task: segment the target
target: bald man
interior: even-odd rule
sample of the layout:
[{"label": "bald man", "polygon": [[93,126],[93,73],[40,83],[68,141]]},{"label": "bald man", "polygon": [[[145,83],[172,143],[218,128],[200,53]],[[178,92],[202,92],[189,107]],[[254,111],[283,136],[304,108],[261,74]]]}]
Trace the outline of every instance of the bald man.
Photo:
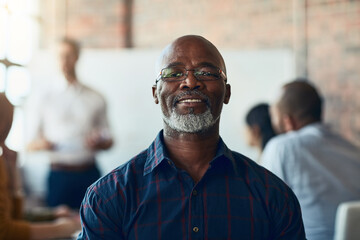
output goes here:
[{"label": "bald man", "polygon": [[274,127],[278,133],[285,133],[273,139],[266,146],[262,156],[262,164],[282,179],[292,188],[299,200],[302,210],[306,234],[308,239],[315,240],[333,239],[334,233],[334,224],[337,207],[342,202],[360,199],[360,150],[338,135],[334,133],[322,123],[322,100],[314,86],[304,79],[291,82],[283,86],[281,95],[278,100],[270,109]]},{"label": "bald man", "polygon": [[212,43],[200,36],[185,36],[177,39],[163,51],[158,66],[159,74],[152,89],[154,101],[161,107],[164,126],[150,147],[126,163],[99,180],[89,188],[80,210],[83,227],[78,239],[239,239],[305,239],[301,213],[296,197],[282,181],[246,157],[227,148],[219,134],[219,125],[222,106],[230,101],[230,86],[227,82],[225,63],[220,53]]}]

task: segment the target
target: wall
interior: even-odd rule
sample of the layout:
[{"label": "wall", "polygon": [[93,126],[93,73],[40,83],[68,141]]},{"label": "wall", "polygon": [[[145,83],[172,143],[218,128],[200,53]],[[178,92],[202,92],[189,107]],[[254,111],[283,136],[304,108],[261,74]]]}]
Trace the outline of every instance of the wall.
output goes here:
[{"label": "wall", "polygon": [[[85,50],[81,56],[78,68],[80,79],[87,84],[103,94],[108,104],[108,115],[115,142],[112,149],[98,154],[97,161],[104,174],[125,162],[150,145],[162,127],[162,122],[159,106],[154,103],[151,88],[155,81],[156,75],[155,70],[155,64],[161,49],[148,50]],[[254,159],[258,158],[256,153],[245,144],[244,133],[244,115],[251,106],[262,101],[270,101],[277,90],[287,79],[294,76],[294,68],[292,52],[287,49],[262,50],[256,51],[220,50],[223,54],[228,69],[228,81],[231,85],[232,95],[229,104],[224,106],[220,125],[220,133],[229,148],[240,152]],[[45,180],[48,168],[48,160],[45,153],[29,153],[23,157],[23,166],[25,177],[25,182],[31,190],[32,194],[40,196],[44,194]],[[33,78],[33,93],[36,94],[37,90],[50,83],[55,79],[56,63],[51,52],[47,51],[40,51],[35,56],[29,68]],[[37,114],[36,112],[26,111],[25,119],[31,119],[31,114]],[[48,63],[45,69],[43,62]],[[26,127],[31,130],[31,124]],[[32,103],[30,98],[28,104]]]},{"label": "wall", "polygon": [[360,96],[358,93],[360,86],[360,1],[318,1],[309,1],[308,8],[308,69],[310,78],[312,78],[320,88],[326,100],[326,106],[325,119],[329,121],[333,127],[355,143],[360,146]]},{"label": "wall", "polygon": [[360,86],[360,10],[360,1],[356,0],[231,0],[224,1],[218,0],[201,0],[197,1],[187,0],[180,1],[168,0],[94,0],[90,1],[82,0],[39,0],[42,7],[42,46],[47,47],[56,38],[65,34],[81,39],[85,48],[121,48],[125,47],[146,48],[161,48],[167,44],[176,37],[186,34],[199,34],[205,36],[220,48],[240,50],[275,49],[292,49],[295,61],[295,71],[298,76],[308,76],[319,88],[323,94],[326,102],[326,109],[325,120],[341,133],[360,147],[360,95],[356,93]]}]

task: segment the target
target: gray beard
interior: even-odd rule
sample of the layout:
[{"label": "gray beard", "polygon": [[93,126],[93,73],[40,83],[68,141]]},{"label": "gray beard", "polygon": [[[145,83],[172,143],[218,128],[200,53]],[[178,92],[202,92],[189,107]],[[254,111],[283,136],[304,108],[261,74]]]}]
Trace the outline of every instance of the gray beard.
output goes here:
[{"label": "gray beard", "polygon": [[[208,97],[204,94],[197,90],[183,92],[177,95],[173,101],[173,106],[168,116],[165,115],[163,111],[161,111],[163,120],[170,128],[178,132],[183,133],[197,133],[205,131],[214,125],[220,117],[219,116],[215,119],[210,110],[210,106]],[[207,109],[204,113],[198,114],[194,114],[194,109],[192,108],[189,109],[189,113],[185,114],[181,114],[177,113],[175,106],[176,101],[182,97],[188,95],[197,95],[201,96],[206,99],[207,105]],[[161,106],[163,105],[160,97],[159,102]]]},{"label": "gray beard", "polygon": [[184,115],[176,113],[175,107],[174,109],[173,107],[169,117],[164,115],[162,112],[162,116],[165,123],[172,129],[178,132],[189,133],[193,133],[202,132],[208,129],[214,125],[218,119],[219,118],[215,119],[211,113],[209,107],[204,113],[198,114],[191,113]]}]

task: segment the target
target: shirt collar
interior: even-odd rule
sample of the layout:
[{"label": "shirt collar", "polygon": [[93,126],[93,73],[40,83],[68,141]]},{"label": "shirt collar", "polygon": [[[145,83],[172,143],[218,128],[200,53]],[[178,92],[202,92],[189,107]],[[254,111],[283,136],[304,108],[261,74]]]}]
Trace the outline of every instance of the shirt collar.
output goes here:
[{"label": "shirt collar", "polygon": [[68,82],[64,76],[60,76],[55,80],[57,81],[53,84],[56,90],[57,89],[59,91],[81,91],[82,87],[83,89],[83,84],[79,81],[73,82],[75,83],[69,84]]},{"label": "shirt collar", "polygon": [[[162,162],[168,160],[172,161],[171,160],[167,153],[163,138],[163,130],[161,130],[158,134],[156,138],[152,143],[147,150],[148,154],[144,167],[144,175],[146,175],[151,172]],[[215,156],[211,162],[210,161],[210,165],[211,165],[217,162],[224,157],[228,159],[234,164],[235,164],[235,159],[231,151],[226,145],[223,141],[221,137],[220,137],[217,150]]]}]

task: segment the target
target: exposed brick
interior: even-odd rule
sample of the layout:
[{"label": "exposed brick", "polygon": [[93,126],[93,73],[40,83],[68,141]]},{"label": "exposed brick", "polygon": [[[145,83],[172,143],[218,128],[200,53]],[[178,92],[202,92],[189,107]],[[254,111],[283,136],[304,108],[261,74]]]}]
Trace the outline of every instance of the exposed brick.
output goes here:
[{"label": "exposed brick", "polygon": [[[221,48],[244,49],[275,48],[292,48],[296,53],[305,58],[305,49],[307,49],[307,68],[309,76],[321,90],[326,100],[326,109],[325,120],[333,125],[335,129],[360,146],[360,97],[358,93],[360,86],[360,1],[342,0],[307,0],[307,10],[303,0],[225,0],[201,0],[197,1],[189,0],[176,1],[170,0],[133,0],[131,27],[125,17],[127,13],[126,0],[39,0],[41,8],[41,45],[46,47],[56,38],[65,34],[82,39],[84,47],[97,48],[121,48],[129,45],[128,41],[129,27],[132,32],[132,43],[134,47],[148,48],[165,46],[168,42],[179,36],[186,34],[197,34],[205,36]],[[303,62],[299,60],[297,69],[304,69]],[[297,7],[297,12],[294,16],[294,3]]]}]

